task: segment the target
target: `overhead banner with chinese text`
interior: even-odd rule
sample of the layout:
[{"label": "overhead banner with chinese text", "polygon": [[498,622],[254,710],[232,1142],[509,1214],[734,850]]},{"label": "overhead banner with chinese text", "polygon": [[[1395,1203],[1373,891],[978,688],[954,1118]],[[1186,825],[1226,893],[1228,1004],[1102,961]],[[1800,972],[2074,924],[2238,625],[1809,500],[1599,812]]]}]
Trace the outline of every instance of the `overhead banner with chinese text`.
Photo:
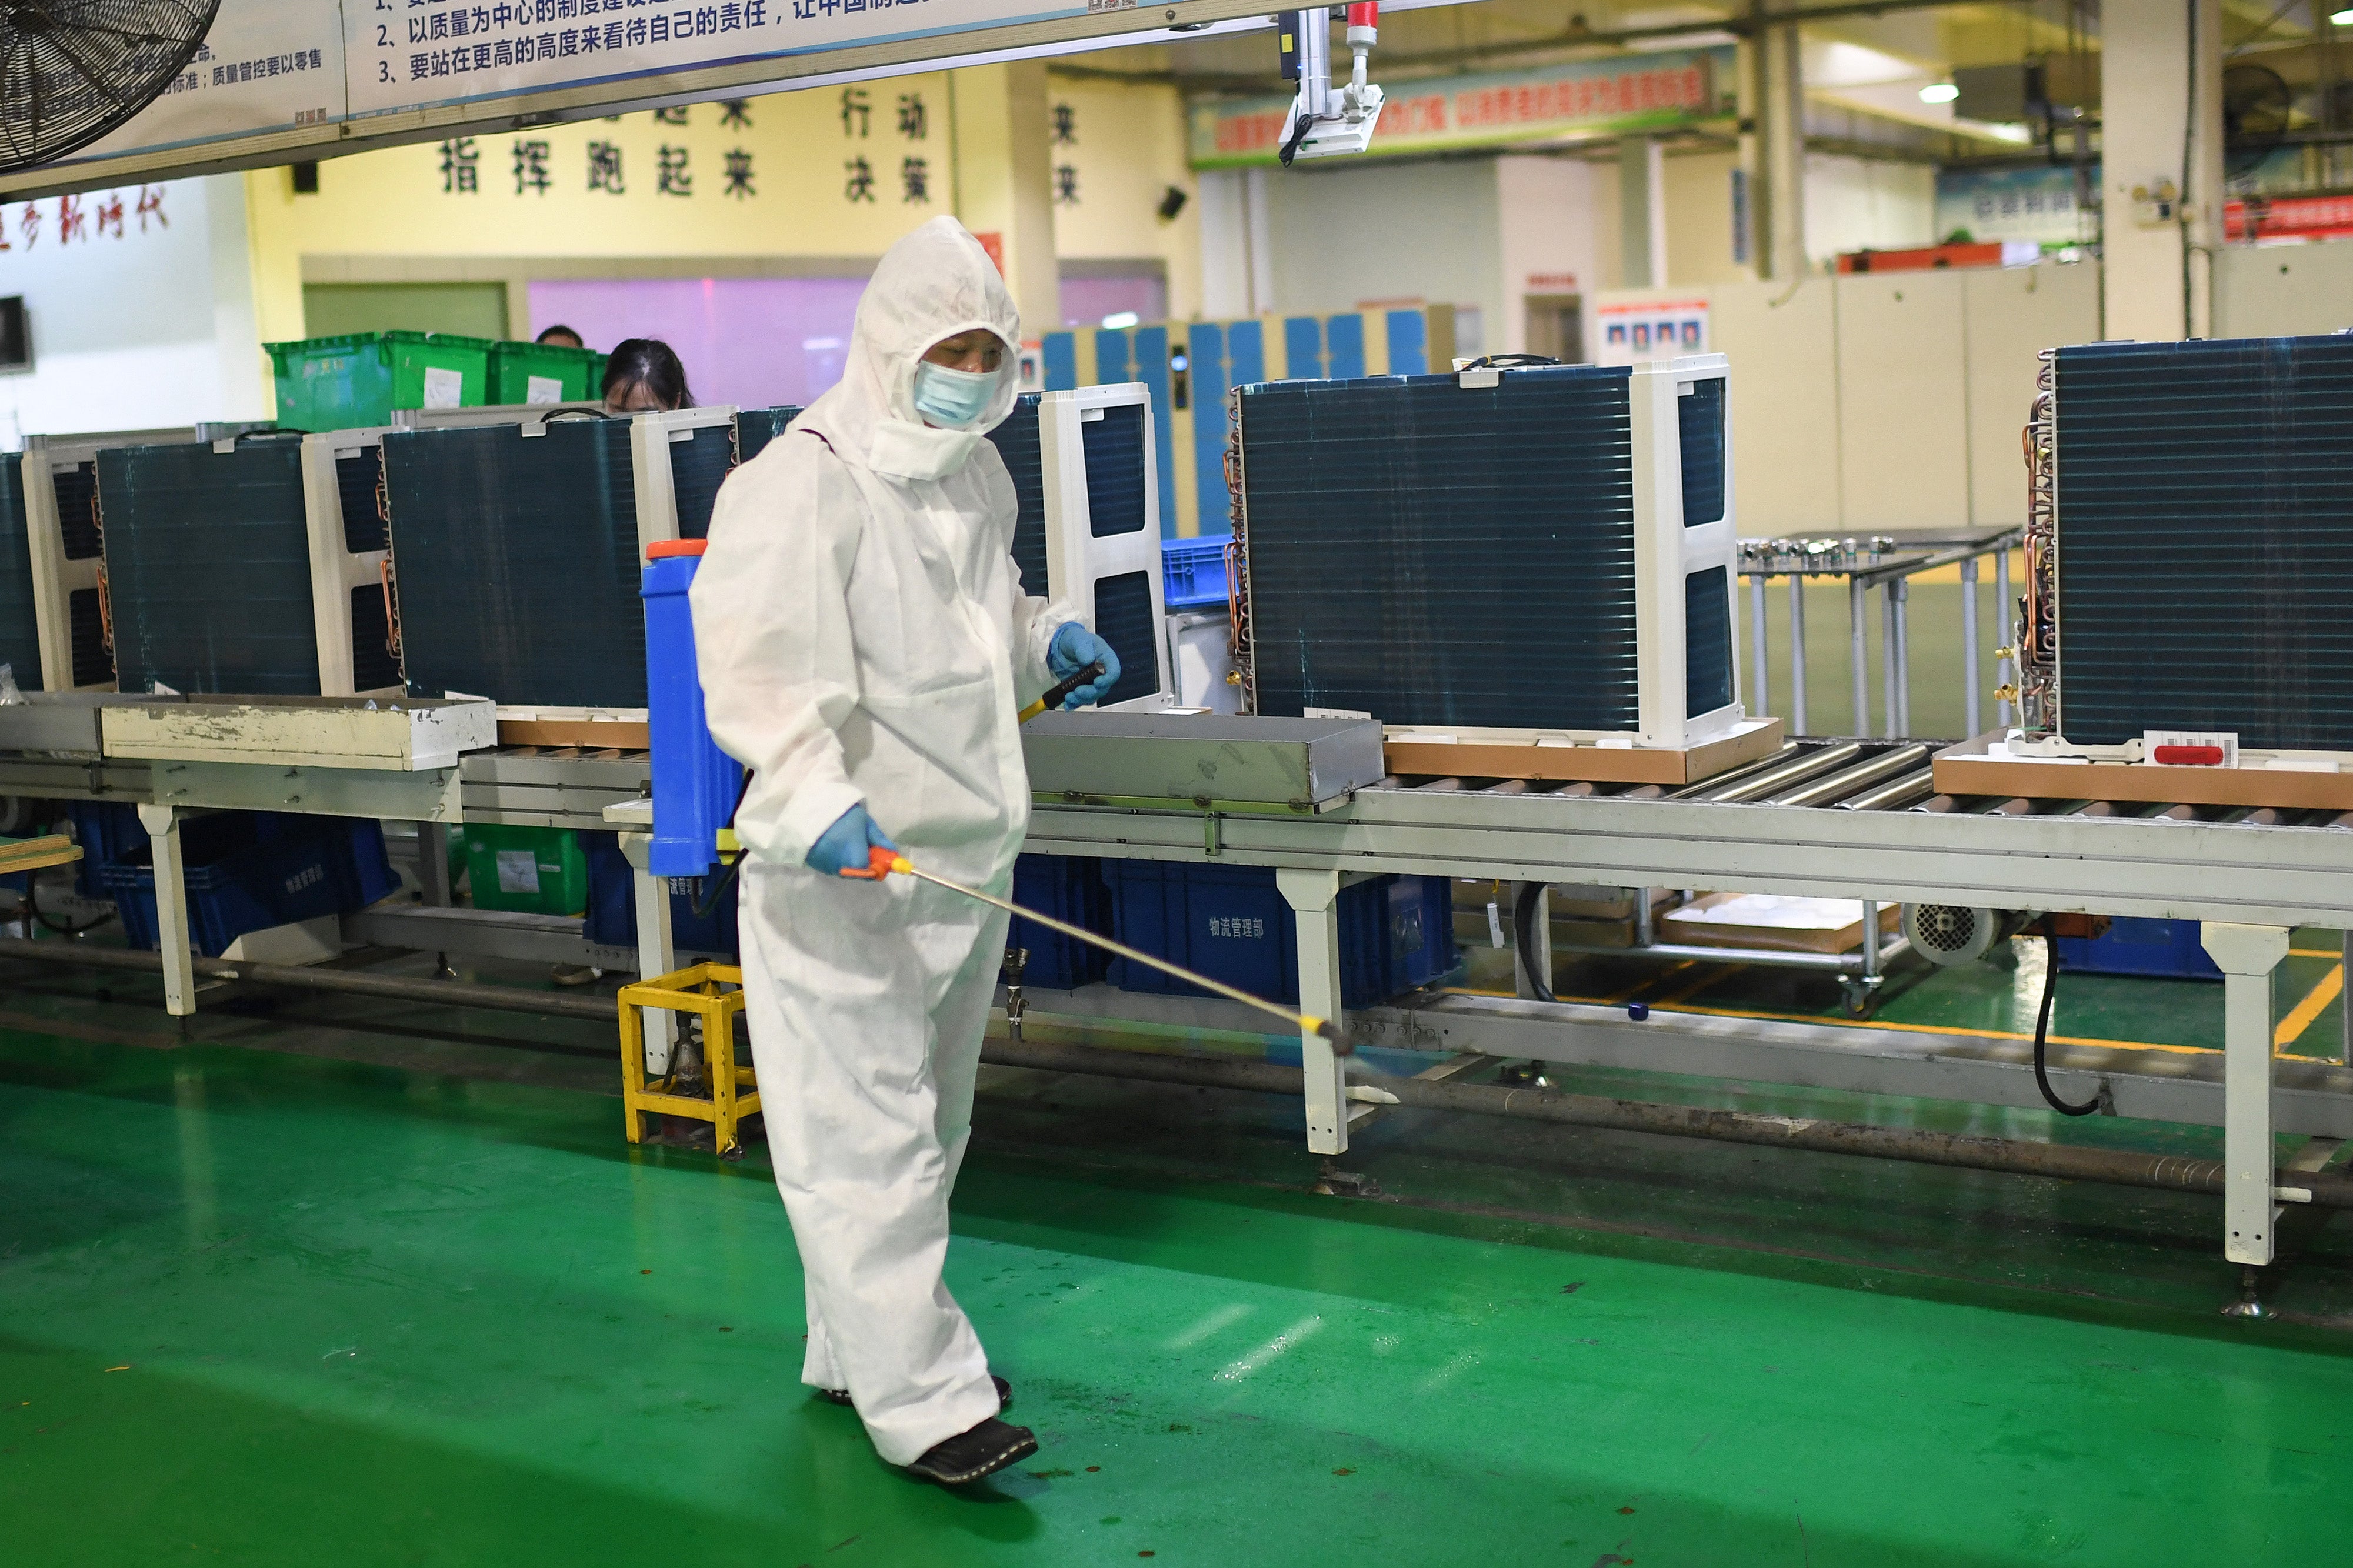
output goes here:
[{"label": "overhead banner with chinese text", "polygon": [[[158,171],[300,159],[312,142],[352,149],[485,124],[499,117],[543,112],[554,92],[564,118],[607,104],[765,88],[819,68],[788,64],[797,57],[828,56],[826,69],[866,68],[878,58],[920,71],[923,61],[987,51],[1004,28],[1050,23],[1050,38],[1107,37],[1161,27],[1187,12],[1140,8],[1134,0],[224,0],[202,50],[167,91],[120,131],[58,163],[6,176],[0,190],[72,189],[78,169],[90,184],[107,177],[99,164]],[[1180,1],[1213,17],[1238,13],[1233,4]]]},{"label": "overhead banner with chinese text", "polygon": [[[1668,130],[1736,113],[1734,49],[1723,47],[1634,56],[1493,73],[1383,83],[1388,96],[1370,151],[1394,153]],[[1196,170],[1275,163],[1289,98],[1198,100],[1188,107],[1188,162]]]}]

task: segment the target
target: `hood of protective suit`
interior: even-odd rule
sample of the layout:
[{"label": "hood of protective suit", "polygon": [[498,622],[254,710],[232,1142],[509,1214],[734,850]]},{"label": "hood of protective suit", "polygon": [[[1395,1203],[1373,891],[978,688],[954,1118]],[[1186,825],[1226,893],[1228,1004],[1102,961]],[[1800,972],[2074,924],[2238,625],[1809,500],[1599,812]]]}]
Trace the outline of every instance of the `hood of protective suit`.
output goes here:
[{"label": "hood of protective suit", "polygon": [[[884,254],[858,305],[842,381],[815,402],[796,424],[820,432],[842,458],[895,479],[936,480],[961,468],[990,430],[1008,415],[1018,395],[1019,319],[1008,289],[985,249],[955,218],[943,216],[928,221],[898,241]],[[1007,344],[996,385],[981,418],[969,430],[941,429],[927,425],[914,408],[914,370],[924,353],[939,342],[974,329],[989,330]]]}]

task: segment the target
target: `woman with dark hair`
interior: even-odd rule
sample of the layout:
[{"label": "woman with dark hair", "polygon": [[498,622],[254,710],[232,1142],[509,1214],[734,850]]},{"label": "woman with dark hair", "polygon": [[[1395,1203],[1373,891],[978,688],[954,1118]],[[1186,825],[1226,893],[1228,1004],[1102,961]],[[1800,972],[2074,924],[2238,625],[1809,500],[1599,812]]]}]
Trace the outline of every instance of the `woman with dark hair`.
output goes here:
[{"label": "woman with dark hair", "polygon": [[682,364],[670,346],[658,339],[632,338],[619,342],[610,353],[603,382],[602,397],[607,412],[614,415],[671,410],[691,406],[693,402]]}]

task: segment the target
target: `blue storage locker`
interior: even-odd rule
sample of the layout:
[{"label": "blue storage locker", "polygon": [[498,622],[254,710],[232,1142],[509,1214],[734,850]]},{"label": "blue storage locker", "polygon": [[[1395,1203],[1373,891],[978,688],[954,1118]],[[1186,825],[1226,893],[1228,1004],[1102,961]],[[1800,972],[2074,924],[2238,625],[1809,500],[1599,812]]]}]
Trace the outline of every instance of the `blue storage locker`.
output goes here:
[{"label": "blue storage locker", "polygon": [[[1283,380],[1322,379],[1326,374],[1324,347],[1324,323],[1317,317],[1288,317],[1282,324],[1286,363]],[[1236,384],[1248,384],[1238,377]]]},{"label": "blue storage locker", "polygon": [[[1113,911],[1114,933],[1123,942],[1270,1000],[1297,1005],[1296,917],[1279,890],[1272,868],[1205,866],[1111,860],[1102,864]],[[1372,1006],[1446,973],[1455,966],[1450,885],[1445,879],[1384,876],[1343,888],[1337,904],[1343,1005]],[[1109,966],[1111,982],[1130,992],[1196,995],[1208,994],[1146,966],[1113,958]]]},{"label": "blue storage locker", "polygon": [[[1147,389],[1154,416],[1155,460],[1160,504],[1161,532],[1165,538],[1176,538],[1177,520],[1171,371],[1170,331],[1166,326],[1145,326],[1134,331],[1134,370],[1126,379],[1141,382]],[[1108,384],[1113,378],[1107,375],[1101,378]]]},{"label": "blue storage locker", "polygon": [[1228,363],[1227,386],[1248,384],[1266,380],[1264,329],[1262,322],[1254,319],[1234,321],[1225,330]]},{"label": "blue storage locker", "polygon": [[1079,386],[1075,333],[1064,331],[1045,333],[1041,342],[1041,366],[1044,379],[1043,389],[1050,391],[1071,390]]},{"label": "blue storage locker", "polygon": [[1229,426],[1226,399],[1229,382],[1228,331],[1216,323],[1195,323],[1187,330],[1192,384],[1193,453],[1197,477],[1197,531],[1202,534],[1231,533],[1231,511],[1224,474],[1224,458]]},{"label": "blue storage locker", "polygon": [[1425,312],[1418,309],[1401,309],[1386,311],[1386,329],[1389,355],[1388,374],[1401,375],[1428,374],[1430,370],[1428,349],[1428,325]]}]

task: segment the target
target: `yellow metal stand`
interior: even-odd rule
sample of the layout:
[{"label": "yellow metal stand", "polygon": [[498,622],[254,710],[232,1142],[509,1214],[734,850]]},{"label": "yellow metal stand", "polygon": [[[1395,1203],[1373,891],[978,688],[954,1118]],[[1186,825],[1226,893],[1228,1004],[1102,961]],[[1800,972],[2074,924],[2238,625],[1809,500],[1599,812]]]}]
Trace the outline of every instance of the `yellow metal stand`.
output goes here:
[{"label": "yellow metal stand", "polygon": [[[761,1110],[754,1068],[735,1062],[733,1018],[745,1007],[740,968],[706,963],[625,987],[617,994],[620,1042],[624,1073],[625,1128],[630,1143],[644,1142],[646,1112],[657,1112],[713,1122],[715,1147],[723,1155],[737,1147],[740,1121]],[[653,1010],[689,1014],[701,1016],[710,1098],[691,1097],[649,1088],[645,1071],[645,1012]]]}]

